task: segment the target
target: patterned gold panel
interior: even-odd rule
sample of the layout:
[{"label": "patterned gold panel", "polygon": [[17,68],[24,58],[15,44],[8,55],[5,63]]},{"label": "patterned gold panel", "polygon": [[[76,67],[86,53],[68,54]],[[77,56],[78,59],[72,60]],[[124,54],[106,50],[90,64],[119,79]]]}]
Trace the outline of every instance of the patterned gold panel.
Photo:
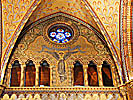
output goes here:
[{"label": "patterned gold panel", "polygon": [[29,24],[28,22],[27,26],[32,23],[40,19],[41,18],[43,18],[49,15],[53,14],[57,12],[63,12],[71,15],[81,19],[94,27],[98,30],[99,30],[99,29],[96,24],[91,15],[90,14],[89,10],[87,8],[86,10],[85,3],[81,0],[42,0],[40,4],[37,9],[36,9],[32,15],[29,19]]},{"label": "patterned gold panel", "polygon": [[[91,6],[94,11],[100,20],[106,30],[110,37],[117,51],[118,55],[120,54],[120,47],[119,32],[119,12],[120,0],[85,0],[83,1],[87,1]],[[98,26],[100,27],[99,24]]]},{"label": "patterned gold panel", "polygon": [[[5,54],[4,53],[9,44],[9,42],[10,42],[15,31],[18,27],[21,21],[27,12],[27,8],[28,10],[34,2],[34,0],[20,0],[22,1],[14,0],[16,1],[12,0],[8,0],[10,1],[4,0],[2,0],[2,10],[3,8],[2,13],[3,11],[2,17],[3,21],[2,19],[3,29],[3,33],[2,37],[3,35],[2,49],[3,53],[1,54]],[[3,55],[1,56],[3,57]]]}]

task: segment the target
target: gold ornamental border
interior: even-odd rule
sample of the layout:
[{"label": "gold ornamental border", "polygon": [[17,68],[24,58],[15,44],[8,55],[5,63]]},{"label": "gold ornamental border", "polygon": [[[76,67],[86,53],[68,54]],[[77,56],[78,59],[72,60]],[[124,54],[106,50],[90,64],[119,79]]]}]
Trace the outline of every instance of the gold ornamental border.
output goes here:
[{"label": "gold ornamental border", "polygon": [[89,92],[95,92],[93,91],[98,92],[98,91],[101,92],[99,91],[104,92],[119,92],[119,91],[118,87],[8,87],[10,88],[6,88],[5,91],[13,91],[11,92],[15,91],[13,92],[19,91],[23,91],[27,92],[32,91],[48,91],[46,92],[54,91],[52,92],[57,91],[63,91],[61,92],[65,91],[63,92],[67,91],[70,92],[68,91],[72,92],[70,91],[76,91],[80,92],[84,91]]}]

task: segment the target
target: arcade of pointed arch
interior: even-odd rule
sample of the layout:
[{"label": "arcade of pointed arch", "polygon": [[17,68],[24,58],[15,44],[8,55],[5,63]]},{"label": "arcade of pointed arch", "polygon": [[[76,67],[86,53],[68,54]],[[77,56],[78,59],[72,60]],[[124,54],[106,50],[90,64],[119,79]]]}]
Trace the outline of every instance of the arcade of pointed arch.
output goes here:
[{"label": "arcade of pointed arch", "polygon": [[[104,43],[104,41],[100,40],[96,33],[93,29],[92,27],[87,27],[82,24],[71,19],[63,16],[55,16],[43,22],[38,23],[31,25],[29,29],[22,34],[24,36],[21,36],[22,38],[17,47],[13,53],[13,55],[10,60],[9,67],[7,68],[11,68],[11,66],[14,62],[17,59],[22,66],[20,67],[26,67],[25,63],[29,60],[32,60],[35,65],[35,67],[39,67],[41,61],[46,60],[50,66],[52,72],[51,73],[55,71],[57,73],[50,74],[53,75],[49,77],[54,81],[56,80],[56,82],[51,83],[50,87],[51,86],[72,86],[73,83],[68,83],[69,79],[68,77],[72,77],[73,75],[68,73],[73,69],[73,67],[75,63],[75,61],[79,61],[86,69],[91,60],[92,61],[98,66],[102,66],[103,62],[103,61],[107,61],[110,64],[112,72],[113,81],[114,86],[118,85],[119,83],[119,77],[117,73],[115,65],[110,52]],[[68,25],[69,25],[73,28],[74,32],[74,37],[73,35],[72,40],[62,44],[56,43],[53,42],[48,36],[48,27],[58,23],[62,23]],[[65,69],[68,75],[67,76],[67,80],[63,81],[65,82],[60,82],[59,74],[57,70],[58,70],[58,64],[61,58],[62,59],[63,59],[65,63]],[[6,77],[8,81],[4,81],[7,85],[8,87],[10,83],[8,77]],[[7,71],[7,76],[9,75],[11,71]],[[57,76],[57,78],[53,78],[51,77]]]}]

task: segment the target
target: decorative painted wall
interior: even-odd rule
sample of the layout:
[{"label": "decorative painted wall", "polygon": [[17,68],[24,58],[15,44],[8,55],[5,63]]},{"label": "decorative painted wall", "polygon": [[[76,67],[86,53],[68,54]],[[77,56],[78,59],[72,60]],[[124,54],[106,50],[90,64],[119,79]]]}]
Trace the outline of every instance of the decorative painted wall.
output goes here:
[{"label": "decorative painted wall", "polygon": [[[21,93],[21,90],[27,90],[27,94],[23,93],[27,96],[22,96],[23,99],[30,98],[49,98],[53,97],[57,99],[66,99],[67,96],[73,99],[85,99],[89,98],[106,99],[122,99],[126,100],[127,98],[132,100],[133,95],[132,94],[132,81],[133,77],[132,58],[132,15],[131,17],[133,8],[132,4],[133,0],[1,0],[2,6],[1,15],[2,13],[1,26],[1,40],[2,44],[1,51],[1,76],[0,94],[4,92],[3,98],[16,98],[16,95],[11,95],[14,93]],[[25,82],[21,81],[20,88],[9,88],[10,81],[9,80],[11,69],[11,64],[13,64],[14,60],[19,60],[23,67],[25,66],[25,62],[30,59],[38,66],[40,65],[40,61],[47,60],[54,72],[49,72],[57,75],[57,79],[53,76],[53,84],[51,81],[50,85],[55,86],[60,86],[60,84],[66,86],[72,86],[71,78],[73,78],[70,71],[72,66],[66,66],[66,71],[67,73],[63,72],[63,74],[57,73],[59,74],[54,73],[58,71],[57,66],[62,62],[68,65],[73,65],[75,60],[80,60],[81,64],[85,65],[89,63],[89,61],[93,60],[95,64],[99,65],[98,69],[100,74],[100,66],[105,59],[112,66],[113,72],[113,83],[117,87],[111,88],[92,88],[88,87],[84,89],[78,89],[82,91],[83,90],[89,91],[89,94],[85,95],[81,92],[78,94],[72,93],[70,89],[67,93],[63,92],[58,94],[46,94],[43,96],[39,94],[35,96],[31,95],[27,97],[28,93],[31,93],[29,88],[23,88]],[[76,33],[70,41],[63,46],[62,45],[58,45],[48,38],[48,36],[44,33],[48,33],[45,30],[50,27],[50,23],[56,24],[57,22],[52,21],[57,20],[62,24],[66,23],[66,24],[71,26],[75,30],[72,30]],[[19,40],[22,35],[23,38],[13,54],[12,53],[15,43]],[[64,84],[60,82],[62,75],[65,80]],[[54,89],[57,91],[67,90],[66,88]],[[85,86],[89,86],[86,82],[87,77],[85,74]],[[36,86],[38,86],[37,79],[38,81],[38,76],[35,81]],[[36,93],[36,94],[41,91],[40,87]],[[103,85],[100,80],[99,87]],[[22,81],[25,76],[21,76]],[[102,79],[100,75],[97,79]],[[110,91],[115,91],[115,95]],[[35,90],[38,88],[36,87],[31,90]],[[92,94],[93,89],[96,93]],[[46,91],[50,89],[51,88],[46,88]],[[44,26],[41,22],[45,22]],[[86,73],[86,69],[84,69],[84,73]],[[24,32],[27,34],[23,36]],[[59,64],[53,65],[58,62]],[[61,17],[55,17],[59,15]],[[64,58],[64,61],[60,60]],[[72,77],[66,77],[67,75]],[[103,93],[102,95],[97,93]],[[23,27],[25,30],[22,31]],[[9,57],[12,57],[10,60]],[[68,92],[71,92],[70,95]],[[20,73],[24,73],[23,71]]]},{"label": "decorative painted wall", "polygon": [[[42,19],[37,22],[29,27],[28,31],[24,32],[21,37],[21,38],[18,39],[21,40],[16,47],[16,48],[11,57],[10,62],[8,66],[12,65],[16,59],[17,60],[18,60],[22,66],[25,66],[25,64],[28,60],[32,60],[34,63],[36,68],[38,66],[40,62],[45,59],[50,65],[51,67],[49,68],[54,68],[51,66],[55,66],[56,72],[55,74],[51,74],[51,78],[52,80],[50,81],[55,81],[55,84],[54,82],[49,86],[68,86],[73,84],[70,79],[68,78],[73,76],[72,73],[69,76],[69,68],[67,68],[71,65],[70,70],[73,64],[74,66],[75,61],[80,61],[83,66],[85,65],[85,66],[89,64],[91,60],[92,61],[98,66],[103,64],[103,61],[107,61],[110,65],[112,69],[113,66],[116,70],[117,69],[113,60],[110,52],[105,41],[100,34],[101,33],[96,33],[92,27],[89,28],[81,23],[79,23],[83,21],[77,22],[73,20],[75,19],[70,19],[71,17],[72,16],[66,17],[63,16],[69,16],[62,13],[61,13],[51,16],[47,19]],[[71,40],[65,43],[56,43],[50,39],[48,31],[50,27],[54,25],[69,25],[74,30],[73,35]],[[114,85],[118,85],[120,81],[119,76],[117,71],[113,71],[112,76],[114,73],[116,78],[113,80],[115,81]],[[66,72],[62,71],[62,67],[60,70],[59,67],[61,62],[62,64],[62,60],[66,66],[65,68]],[[11,85],[8,83],[11,83],[6,81],[8,80],[9,82],[8,76],[9,72],[6,77],[4,82],[9,84],[7,84],[7,86]],[[65,79],[67,80],[62,80],[60,79],[60,75],[62,75],[67,78]],[[56,79],[52,78],[53,77],[55,77],[56,75]],[[68,83],[70,80],[70,84]]]},{"label": "decorative painted wall", "polygon": [[[70,1],[65,1],[59,0],[55,2],[56,1],[48,0],[49,1],[45,0],[47,1],[42,1],[40,5],[38,7],[33,14],[32,13],[33,11],[29,12],[27,9],[24,9],[28,11],[27,15],[29,15],[29,18],[31,14],[34,16],[29,19],[29,24],[35,21],[43,16],[44,17],[53,13],[58,12],[65,12],[71,15],[73,15],[79,18],[88,23],[94,27],[98,30],[100,28],[103,35],[107,41],[108,44],[110,48],[116,63],[119,68],[120,72],[122,72],[120,62],[119,54],[119,49],[116,49],[117,47],[119,48],[119,45],[115,46],[112,45],[116,44],[114,45],[118,44],[117,41],[119,42],[119,40],[115,40],[117,36],[118,34],[116,33],[119,32],[118,24],[118,11],[119,1],[111,1],[109,2],[105,1],[101,1],[95,2],[97,1],[92,2],[88,2],[92,4],[90,6],[87,1],[82,0]],[[15,29],[18,31],[12,30],[13,35],[14,34],[16,34],[14,38],[13,37],[13,36],[9,34],[9,29],[7,26],[8,29],[4,29],[5,23],[6,23],[4,20],[4,24],[3,29],[6,30],[2,32],[8,32],[8,33],[7,35],[3,35],[4,39],[2,43],[3,43],[3,47],[2,52],[3,50],[2,57],[2,62],[1,67],[3,71],[4,72],[6,64],[7,64],[9,56],[11,52],[15,42],[20,33],[20,31],[19,29]],[[93,7],[95,5],[101,7],[100,10],[98,11],[105,11],[103,14],[102,12],[102,19],[106,18],[105,19],[107,25],[111,22],[107,22],[110,21],[111,21],[115,23],[115,24],[111,24],[111,28],[108,26],[104,26],[104,23],[103,25],[101,24],[102,20],[100,19],[101,21],[100,23],[99,20],[96,15],[94,9],[90,8]],[[25,1],[27,5],[28,3],[32,4],[25,7],[29,7],[30,5],[30,11],[32,7],[33,9],[31,10],[34,10],[36,7],[36,3],[39,4],[39,3],[40,2],[36,1],[35,5],[31,5],[33,4],[29,2],[31,1]],[[17,2],[12,1],[12,2],[3,1],[3,4],[7,5],[9,3],[10,6],[10,2],[14,6]],[[11,10],[7,11],[5,9],[2,11],[6,14],[11,11],[12,13],[12,7],[11,5]],[[116,8],[112,8],[112,6],[106,6],[110,4],[111,5],[115,4]],[[112,37],[111,37],[107,34],[113,34],[115,33],[116,35]],[[6,19],[6,15],[3,15],[3,19]],[[117,17],[116,19],[111,17],[111,15]],[[20,23],[24,25],[25,24],[21,22],[23,21],[17,22]],[[2,75],[2,79],[4,75],[4,73],[3,72]],[[7,7],[3,5],[3,8],[6,8]],[[106,8],[104,10],[101,8],[104,7]],[[27,16],[26,16],[22,18],[28,18]],[[15,26],[12,26],[12,27],[14,30]],[[46,8],[44,9],[42,8],[46,6]],[[16,7],[16,9],[19,9],[19,7]],[[115,15],[112,15],[114,11]],[[109,11],[109,14],[107,13],[106,12]],[[40,15],[36,17],[35,15]],[[97,24],[97,25],[94,23],[95,21]],[[6,24],[9,26],[11,26],[11,25]],[[114,29],[116,27],[117,30]],[[107,31],[106,29],[107,27],[108,29]],[[113,33],[112,31],[113,31],[116,31]],[[20,11],[22,10],[23,10],[22,8]],[[19,11],[19,10],[17,10],[15,11]],[[100,18],[101,18],[101,17],[97,16]],[[14,19],[15,21],[16,19],[16,18]],[[17,25],[16,22],[15,25]],[[21,29],[23,28],[21,27],[20,27]],[[112,28],[113,26],[113,30],[112,30]],[[41,5],[46,5],[44,6]],[[111,19],[109,20],[106,19]],[[12,42],[9,41],[11,40]],[[31,2],[33,2],[32,0]],[[56,3],[60,3],[58,4]],[[38,11],[39,9],[39,13]],[[99,10],[95,10],[97,11]],[[20,17],[16,17],[18,18]],[[117,25],[115,25],[116,23]],[[118,37],[117,39],[119,39]],[[19,5],[19,2],[18,3]],[[61,6],[60,4],[61,3]],[[60,6],[57,6],[58,5]],[[115,9],[117,10],[114,10]],[[105,27],[105,30],[104,28]],[[114,40],[111,40],[112,39]]]}]

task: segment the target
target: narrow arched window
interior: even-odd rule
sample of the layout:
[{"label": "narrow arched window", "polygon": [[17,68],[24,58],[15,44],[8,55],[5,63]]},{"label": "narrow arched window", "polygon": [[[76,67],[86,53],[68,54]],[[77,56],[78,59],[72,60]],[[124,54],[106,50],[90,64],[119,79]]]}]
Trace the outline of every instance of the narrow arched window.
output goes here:
[{"label": "narrow arched window", "polygon": [[12,63],[11,76],[11,81],[10,86],[11,86],[15,87],[20,86],[20,82],[21,74],[21,68],[18,60],[15,60],[13,64]]},{"label": "narrow arched window", "polygon": [[87,71],[88,75],[88,82],[89,86],[98,86],[98,79],[97,70],[97,66],[92,62],[94,61],[90,61],[90,64],[89,62]]},{"label": "narrow arched window", "polygon": [[32,60],[30,60],[26,63],[25,76],[25,86],[35,86],[35,65],[34,65]]},{"label": "narrow arched window", "polygon": [[48,65],[47,61],[43,61],[40,65],[39,72],[39,80],[40,86],[50,86],[50,72],[49,63]]},{"label": "narrow arched window", "polygon": [[103,61],[102,67],[102,71],[103,85],[106,86],[113,86],[113,84],[111,72],[110,65],[105,61]]},{"label": "narrow arched window", "polygon": [[81,65],[79,61],[75,61],[77,62],[74,64],[74,85],[77,86],[75,85],[82,86],[84,85],[84,79],[83,72],[83,68],[82,63]]}]

